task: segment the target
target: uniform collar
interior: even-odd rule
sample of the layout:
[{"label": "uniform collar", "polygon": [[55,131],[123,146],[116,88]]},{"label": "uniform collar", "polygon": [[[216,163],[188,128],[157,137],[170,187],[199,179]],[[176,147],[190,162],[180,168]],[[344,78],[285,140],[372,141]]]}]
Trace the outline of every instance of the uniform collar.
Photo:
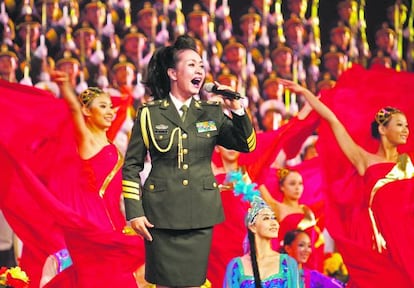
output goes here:
[{"label": "uniform collar", "polygon": [[193,97],[191,97],[184,102],[182,102],[178,99],[170,92],[169,95],[174,106],[176,107],[177,111],[180,111],[180,109],[183,105],[187,105],[187,107],[190,107],[191,102]]}]

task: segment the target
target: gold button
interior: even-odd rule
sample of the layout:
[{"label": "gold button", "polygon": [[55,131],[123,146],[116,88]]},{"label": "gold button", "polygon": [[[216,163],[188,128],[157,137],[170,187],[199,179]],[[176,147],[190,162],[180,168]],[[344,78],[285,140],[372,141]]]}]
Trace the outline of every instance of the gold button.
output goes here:
[{"label": "gold button", "polygon": [[184,148],[183,150],[183,154],[188,154],[188,149]]},{"label": "gold button", "polygon": [[155,186],[156,185],[150,184],[149,187],[150,190],[154,190]]},{"label": "gold button", "polygon": [[213,184],[214,189],[215,188],[217,187],[217,183],[215,181]]},{"label": "gold button", "polygon": [[161,141],[163,139],[163,135],[160,135],[159,138]]},{"label": "gold button", "polygon": [[182,181],[182,184],[185,186],[189,185],[188,184],[188,179],[187,181],[186,179]]},{"label": "gold button", "polygon": [[188,168],[188,164],[184,164],[183,167],[184,170],[187,170]]},{"label": "gold button", "polygon": [[210,137],[210,133],[207,133],[206,136],[209,137]]},{"label": "gold button", "polygon": [[188,135],[185,133],[183,133],[182,136],[183,139],[187,139]]}]

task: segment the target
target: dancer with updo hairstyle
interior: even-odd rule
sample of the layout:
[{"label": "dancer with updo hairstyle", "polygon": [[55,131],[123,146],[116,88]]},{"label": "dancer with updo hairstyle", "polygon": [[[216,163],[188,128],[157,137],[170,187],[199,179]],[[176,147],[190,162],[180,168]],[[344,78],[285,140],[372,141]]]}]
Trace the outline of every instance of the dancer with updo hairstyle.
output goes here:
[{"label": "dancer with updo hairstyle", "polygon": [[281,168],[277,170],[279,190],[282,194],[282,200],[280,201],[272,197],[265,185],[260,185],[259,189],[263,199],[267,202],[274,212],[276,217],[280,224],[279,239],[278,237],[279,243],[275,243],[276,248],[279,249],[283,247],[283,238],[288,231],[295,229],[300,229],[306,231],[311,239],[313,249],[314,253],[305,265],[306,267],[317,270],[322,271],[323,267],[324,251],[324,242],[320,227],[318,225],[318,220],[310,207],[300,202],[304,189],[302,174],[295,170],[287,168]]},{"label": "dancer with updo hairstyle", "polygon": [[[344,156],[343,160],[337,155],[323,155],[324,150],[320,151],[326,162],[325,173],[332,176],[325,179],[329,183],[336,177],[335,187],[329,185],[327,191],[329,213],[325,216],[332,224],[328,228],[350,272],[350,285],[358,285],[358,287],[390,287],[391,285],[401,287],[414,287],[414,276],[412,262],[414,251],[411,247],[414,240],[414,233],[410,227],[414,221],[414,215],[412,211],[414,195],[414,172],[412,147],[410,152],[402,153],[404,145],[408,143],[409,129],[407,116],[400,108],[387,106],[377,110],[371,126],[372,137],[378,141],[371,151],[362,146],[363,142],[354,140],[342,122],[345,118],[340,121],[332,109],[307,89],[291,81],[280,79],[281,84],[291,91],[303,96],[313,108],[328,124],[337,143],[325,143],[332,146],[338,145]],[[398,83],[400,77],[408,82],[408,75],[395,75],[394,80]],[[355,119],[361,116],[355,113]],[[327,145],[325,149],[332,149]]]}]

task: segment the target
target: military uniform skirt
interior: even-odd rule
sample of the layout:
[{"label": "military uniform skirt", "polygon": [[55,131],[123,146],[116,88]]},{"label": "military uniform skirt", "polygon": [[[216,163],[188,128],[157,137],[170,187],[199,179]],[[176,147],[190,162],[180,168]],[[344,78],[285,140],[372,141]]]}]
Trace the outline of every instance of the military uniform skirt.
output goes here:
[{"label": "military uniform skirt", "polygon": [[150,283],[165,286],[200,286],[205,282],[206,278],[207,267],[212,238],[212,227],[207,228],[184,230],[154,229],[149,230],[153,237],[153,241],[145,241],[146,256],[145,273],[145,279]]}]

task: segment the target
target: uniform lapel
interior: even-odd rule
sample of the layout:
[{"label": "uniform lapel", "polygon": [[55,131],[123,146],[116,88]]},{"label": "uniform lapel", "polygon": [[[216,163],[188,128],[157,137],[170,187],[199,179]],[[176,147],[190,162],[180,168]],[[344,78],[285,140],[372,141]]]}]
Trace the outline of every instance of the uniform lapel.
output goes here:
[{"label": "uniform lapel", "polygon": [[169,97],[164,99],[160,106],[160,113],[166,118],[174,124],[184,129],[188,127],[193,125],[205,112],[199,100],[193,99],[191,102],[186,119],[184,123],[182,122],[179,114]]},{"label": "uniform lapel", "polygon": [[184,129],[190,126],[194,126],[194,124],[204,113],[205,112],[200,103],[198,100],[193,99],[190,106],[186,119],[184,123],[182,123],[182,128],[184,128]]},{"label": "uniform lapel", "polygon": [[168,98],[164,99],[160,106],[160,111],[161,115],[162,115],[170,121],[177,126],[181,126],[182,122],[177,110],[173,104],[168,97]]}]

